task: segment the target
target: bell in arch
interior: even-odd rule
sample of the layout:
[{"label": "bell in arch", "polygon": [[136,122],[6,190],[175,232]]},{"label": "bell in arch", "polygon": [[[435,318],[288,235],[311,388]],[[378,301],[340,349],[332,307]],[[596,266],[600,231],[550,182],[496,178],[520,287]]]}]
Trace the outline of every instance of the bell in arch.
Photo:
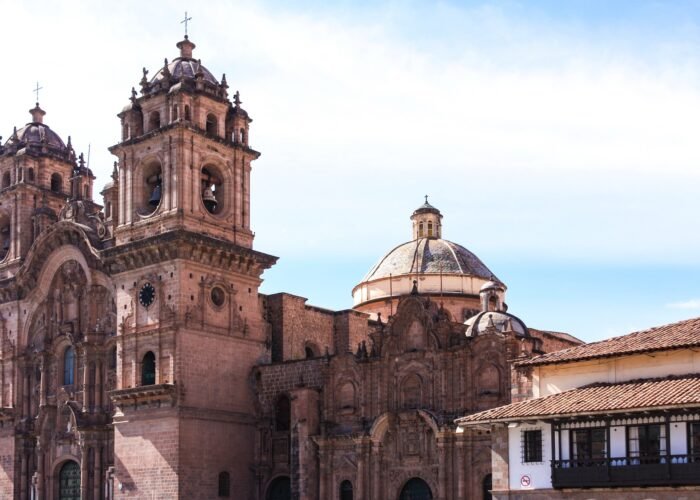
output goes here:
[{"label": "bell in arch", "polygon": [[202,199],[206,209],[211,213],[215,211],[218,203],[216,198],[212,190],[210,185],[207,183],[203,191],[202,195]]},{"label": "bell in arch", "polygon": [[161,184],[160,180],[157,180],[148,203],[152,207],[155,209],[160,203],[161,199]]}]

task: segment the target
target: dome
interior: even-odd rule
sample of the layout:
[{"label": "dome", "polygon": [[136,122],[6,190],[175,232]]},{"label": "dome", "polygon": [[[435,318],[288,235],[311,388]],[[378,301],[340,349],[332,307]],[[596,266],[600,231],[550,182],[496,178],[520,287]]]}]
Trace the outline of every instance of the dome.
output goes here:
[{"label": "dome", "polygon": [[476,337],[477,335],[485,333],[492,329],[500,333],[508,332],[512,332],[522,336],[529,336],[528,330],[524,323],[514,315],[500,311],[486,311],[475,315],[465,321],[467,327],[466,336],[471,337]]},{"label": "dome", "polygon": [[365,282],[392,276],[430,273],[447,275],[451,274],[472,276],[488,280],[494,280],[493,274],[478,257],[462,246],[444,239],[428,238],[421,238],[401,244],[393,249],[381,259],[369,272],[362,281]]},{"label": "dome", "polygon": [[[212,84],[218,85],[219,83],[212,73],[197,60],[186,58],[178,57],[167,65],[171,80],[178,81],[182,79],[194,79],[198,72],[201,72],[204,80]],[[165,75],[164,68],[161,68],[150,81],[150,84],[154,84],[164,79]]]},{"label": "dome", "polygon": [[205,82],[218,87],[220,83],[207,68],[201,64],[201,61],[193,58],[192,53],[196,45],[192,42],[186,36],[184,40],[178,42],[177,46],[180,50],[180,56],[169,63],[165,59],[165,63],[150,80],[146,83],[146,71],[144,68],[144,78],[141,83],[149,90],[153,91],[162,88],[170,88],[171,84],[182,81],[195,80],[200,73]]},{"label": "dome", "polygon": [[20,129],[15,131],[5,143],[5,147],[15,151],[24,147],[35,145],[40,146],[47,146],[57,152],[64,153],[68,153],[70,149],[64,142],[57,133],[52,130],[49,126],[43,123],[43,117],[45,113],[37,103],[36,107],[30,111],[33,121],[29,123]]}]

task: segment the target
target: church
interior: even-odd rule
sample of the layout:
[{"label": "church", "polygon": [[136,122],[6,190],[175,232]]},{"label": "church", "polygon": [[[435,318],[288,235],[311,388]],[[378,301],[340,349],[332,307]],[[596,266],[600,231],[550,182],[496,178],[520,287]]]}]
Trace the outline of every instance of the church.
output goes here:
[{"label": "church", "polygon": [[96,200],[95,177],[67,138],[50,128],[38,102],[32,110],[29,123],[15,128],[0,150],[0,499],[54,500],[151,498],[172,499],[488,499],[492,493],[490,431],[457,426],[456,418],[510,403],[521,384],[511,378],[510,363],[581,344],[568,334],[530,328],[507,309],[505,286],[473,252],[443,238],[443,214],[426,199],[407,219],[407,241],[388,251],[352,290],[353,307],[338,312],[309,305],[303,296],[259,293],[264,273],[279,259],[254,248],[250,203],[253,163],[257,158],[251,119],[237,92],[230,94],[225,75],[219,79],[194,56],[195,45],[187,36],[177,44],[178,56],[144,74],[114,124],[114,172]]}]

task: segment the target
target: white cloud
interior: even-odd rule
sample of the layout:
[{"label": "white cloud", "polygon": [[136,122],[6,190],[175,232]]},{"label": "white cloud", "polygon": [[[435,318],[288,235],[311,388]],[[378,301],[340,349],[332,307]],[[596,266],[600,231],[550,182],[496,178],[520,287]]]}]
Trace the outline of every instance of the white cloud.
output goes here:
[{"label": "white cloud", "polygon": [[700,309],[700,299],[690,299],[690,300],[666,304],[667,308],[677,309],[692,310],[696,310]]}]

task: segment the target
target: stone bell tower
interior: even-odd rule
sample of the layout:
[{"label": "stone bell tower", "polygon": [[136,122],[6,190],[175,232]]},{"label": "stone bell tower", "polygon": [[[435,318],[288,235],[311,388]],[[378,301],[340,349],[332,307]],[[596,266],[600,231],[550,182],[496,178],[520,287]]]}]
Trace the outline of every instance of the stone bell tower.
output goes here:
[{"label": "stone bell tower", "polygon": [[82,161],[78,162],[69,137],[67,143],[44,122],[45,111],[37,104],[29,112],[32,120],[19,130],[15,128],[9,139],[0,148],[0,279],[13,276],[38,235],[51,224],[56,221],[68,198],[78,198],[91,200],[94,177]]},{"label": "stone bell tower", "polygon": [[144,67],[140,96],[133,88],[129,104],[118,115],[121,121],[121,142],[109,149],[118,159],[112,183],[104,192],[112,207],[113,246],[104,252],[116,288],[119,329],[118,346],[117,389],[110,394],[115,405],[115,494],[117,498],[163,496],[170,498],[215,498],[221,484],[235,484],[239,498],[251,498],[255,479],[251,472],[255,415],[249,377],[254,364],[267,359],[269,339],[257,293],[263,271],[273,265],[277,258],[253,250],[253,234],[250,228],[250,163],[260,155],[249,146],[249,119],[237,93],[231,103],[225,75],[219,80],[192,54],[195,46],[187,37],[176,45],[181,53],[171,63],[166,60],[151,79]]},{"label": "stone bell tower", "polygon": [[118,176],[119,180],[118,221],[115,232],[118,244],[175,228],[182,228],[229,240],[248,249],[252,247],[253,234],[250,229],[250,184],[251,162],[259,157],[259,153],[249,147],[248,131],[251,120],[243,108],[237,91],[233,104],[228,99],[228,87],[225,74],[219,82],[199,60],[193,58],[194,44],[187,37],[176,45],[181,54],[170,64],[166,58],[163,65],[150,80],[144,67],[140,98],[133,88],[130,103],[117,115],[121,118],[122,141],[109,150],[119,158]]}]

